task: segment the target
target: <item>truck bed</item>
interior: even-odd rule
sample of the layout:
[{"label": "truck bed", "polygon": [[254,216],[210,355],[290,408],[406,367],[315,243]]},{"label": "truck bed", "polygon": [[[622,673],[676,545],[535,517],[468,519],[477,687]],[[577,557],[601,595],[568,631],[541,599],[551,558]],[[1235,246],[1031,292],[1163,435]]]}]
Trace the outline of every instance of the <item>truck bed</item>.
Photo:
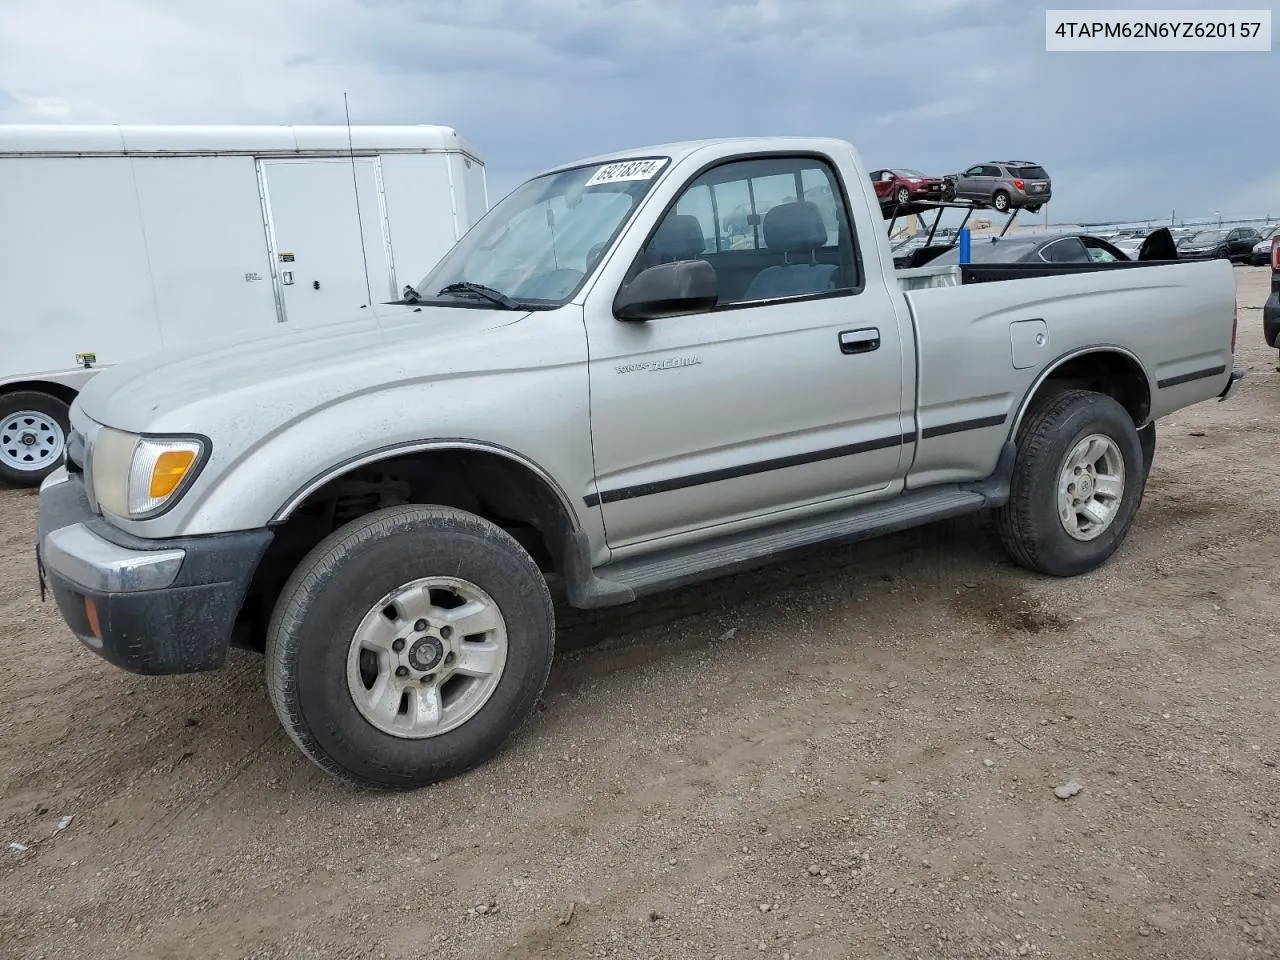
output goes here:
[{"label": "truck bed", "polygon": [[[911,314],[917,354],[915,391],[920,442],[908,480],[909,487],[948,482],[991,471],[1018,406],[1041,371],[1079,350],[1111,349],[1119,362],[1130,364],[1150,395],[1150,415],[1157,416],[1219,394],[1230,376],[1235,278],[1227,262],[1132,261],[1115,263],[954,265],[897,271]],[[962,433],[945,433],[945,426],[958,423],[976,425]]]},{"label": "truck bed", "polygon": [[1038,277],[1056,276],[1171,265],[1189,261],[1148,260],[1140,261],[1091,262],[1087,263],[1054,263],[972,264],[898,268],[895,272],[904,290],[966,285]]}]

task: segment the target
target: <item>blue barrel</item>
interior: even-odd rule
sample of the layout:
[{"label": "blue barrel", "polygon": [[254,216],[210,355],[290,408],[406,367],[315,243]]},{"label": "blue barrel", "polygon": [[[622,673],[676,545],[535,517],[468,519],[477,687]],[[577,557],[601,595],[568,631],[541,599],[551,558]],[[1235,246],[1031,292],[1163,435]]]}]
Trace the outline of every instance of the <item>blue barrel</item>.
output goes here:
[{"label": "blue barrel", "polygon": [[971,238],[970,229],[966,226],[961,229],[959,233],[959,263],[963,264],[967,264],[971,262]]}]

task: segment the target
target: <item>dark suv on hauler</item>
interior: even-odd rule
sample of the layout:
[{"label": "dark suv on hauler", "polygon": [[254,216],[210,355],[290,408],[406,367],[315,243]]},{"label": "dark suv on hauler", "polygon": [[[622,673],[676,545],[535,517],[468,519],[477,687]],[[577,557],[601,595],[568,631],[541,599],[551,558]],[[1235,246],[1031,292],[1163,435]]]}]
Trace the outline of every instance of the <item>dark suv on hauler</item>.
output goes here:
[{"label": "dark suv on hauler", "polygon": [[1025,161],[1003,161],[977,164],[948,178],[955,181],[954,194],[957,199],[975,200],[988,204],[1000,212],[1023,208],[1033,213],[1051,199],[1051,179],[1042,166]]}]

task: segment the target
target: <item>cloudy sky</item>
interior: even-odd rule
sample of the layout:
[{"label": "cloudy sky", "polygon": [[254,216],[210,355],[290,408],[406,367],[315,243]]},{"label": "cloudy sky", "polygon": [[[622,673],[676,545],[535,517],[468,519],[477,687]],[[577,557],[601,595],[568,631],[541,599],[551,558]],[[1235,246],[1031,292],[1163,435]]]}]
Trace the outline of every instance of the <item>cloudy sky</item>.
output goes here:
[{"label": "cloudy sky", "polygon": [[[0,0],[0,122],[342,122],[342,91],[349,91],[354,122],[438,122],[452,125],[475,144],[488,163],[493,198],[546,165],[633,145],[709,135],[828,134],[852,140],[870,166],[899,165],[946,173],[985,159],[1016,158],[1041,162],[1055,179],[1054,221],[1131,217],[1280,215],[1280,128],[1273,109],[1280,53],[1045,53],[1044,5],[1008,0],[360,0]],[[1215,8],[1214,0],[1162,0],[1147,7]],[[1075,0],[1056,0],[1054,9],[1081,7]],[[1229,6],[1268,6],[1256,0]]]}]

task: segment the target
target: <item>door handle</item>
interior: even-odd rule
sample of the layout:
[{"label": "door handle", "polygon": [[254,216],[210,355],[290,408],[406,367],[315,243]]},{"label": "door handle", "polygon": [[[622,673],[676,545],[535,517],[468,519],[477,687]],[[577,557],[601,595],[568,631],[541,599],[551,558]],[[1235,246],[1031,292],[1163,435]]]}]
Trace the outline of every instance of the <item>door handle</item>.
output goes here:
[{"label": "door handle", "polygon": [[880,331],[876,328],[865,328],[855,330],[843,331],[839,332],[839,341],[840,349],[843,354],[854,354],[870,352],[878,349],[880,345]]}]

